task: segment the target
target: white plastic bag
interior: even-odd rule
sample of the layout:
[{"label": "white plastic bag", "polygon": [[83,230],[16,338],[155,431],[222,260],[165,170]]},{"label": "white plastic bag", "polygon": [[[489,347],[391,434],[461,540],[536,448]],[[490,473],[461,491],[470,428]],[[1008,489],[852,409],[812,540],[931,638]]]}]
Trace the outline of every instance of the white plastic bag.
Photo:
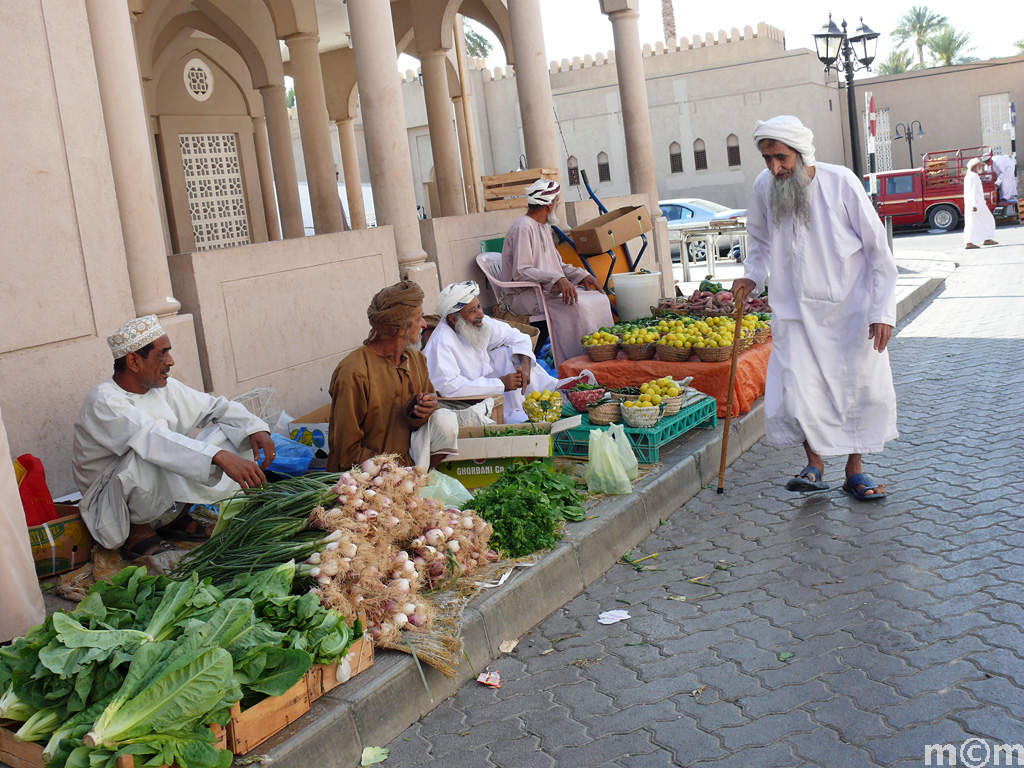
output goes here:
[{"label": "white plastic bag", "polygon": [[632,481],[637,479],[638,475],[638,460],[621,423],[612,424],[607,432],[609,437],[613,438],[622,460],[623,467],[629,480]]},{"label": "white plastic bag", "polygon": [[623,458],[614,438],[607,433],[600,430],[595,429],[590,432],[588,447],[588,463],[585,475],[589,491],[593,493],[615,495],[627,494],[631,492],[631,484],[623,463]]}]

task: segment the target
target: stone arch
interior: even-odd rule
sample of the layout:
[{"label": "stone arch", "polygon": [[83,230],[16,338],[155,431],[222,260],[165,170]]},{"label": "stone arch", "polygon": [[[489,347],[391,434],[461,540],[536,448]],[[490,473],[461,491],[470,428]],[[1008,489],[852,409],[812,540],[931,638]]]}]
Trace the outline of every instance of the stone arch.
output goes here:
[{"label": "stone arch", "polygon": [[702,139],[698,138],[693,141],[693,149],[695,170],[699,171],[708,169],[708,166],[705,142]]},{"label": "stone arch", "polygon": [[740,146],[738,138],[735,134],[729,134],[726,139],[727,155],[727,163],[729,167],[741,166],[741,157]]},{"label": "stone arch", "polygon": [[670,172],[673,173],[683,173],[683,166],[681,146],[678,142],[674,141],[670,143],[669,148]]}]

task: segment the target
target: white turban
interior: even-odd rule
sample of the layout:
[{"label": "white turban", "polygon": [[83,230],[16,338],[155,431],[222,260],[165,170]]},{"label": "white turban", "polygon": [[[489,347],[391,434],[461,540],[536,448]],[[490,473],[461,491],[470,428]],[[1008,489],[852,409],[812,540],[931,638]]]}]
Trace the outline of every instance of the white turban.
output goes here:
[{"label": "white turban", "polygon": [[759,144],[763,139],[769,139],[781,142],[792,148],[801,155],[804,165],[809,166],[815,165],[815,152],[813,144],[813,134],[811,130],[805,127],[796,116],[781,115],[766,121],[756,121],[753,136],[755,144]]},{"label": "white turban", "polygon": [[539,179],[526,190],[527,197],[529,204],[539,206],[546,206],[551,204],[557,196],[560,190],[560,186],[558,182],[547,179]]},{"label": "white turban", "polygon": [[135,352],[166,334],[155,315],[146,315],[127,322],[106,339],[115,360],[124,357],[131,352]]},{"label": "white turban", "polygon": [[973,168],[976,165],[980,164],[981,162],[980,158],[974,157],[967,162],[966,167],[969,170]]},{"label": "white turban", "polygon": [[470,303],[476,297],[480,294],[480,288],[474,280],[451,284],[444,288],[439,294],[436,305],[436,313],[443,318],[460,310]]}]

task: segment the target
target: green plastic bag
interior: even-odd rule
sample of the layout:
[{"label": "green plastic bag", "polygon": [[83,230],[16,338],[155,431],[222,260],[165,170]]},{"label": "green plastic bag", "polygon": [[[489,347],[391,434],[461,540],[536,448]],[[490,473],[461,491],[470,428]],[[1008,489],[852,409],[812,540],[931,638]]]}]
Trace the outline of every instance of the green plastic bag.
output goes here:
[{"label": "green plastic bag", "polygon": [[420,498],[434,499],[449,507],[461,510],[473,499],[472,494],[456,479],[441,473],[433,469],[428,475],[428,484],[419,491]]},{"label": "green plastic bag", "polygon": [[585,476],[589,492],[597,494],[622,495],[631,493],[631,484],[619,448],[614,437],[607,433],[597,429],[590,431],[588,447],[588,464]]}]

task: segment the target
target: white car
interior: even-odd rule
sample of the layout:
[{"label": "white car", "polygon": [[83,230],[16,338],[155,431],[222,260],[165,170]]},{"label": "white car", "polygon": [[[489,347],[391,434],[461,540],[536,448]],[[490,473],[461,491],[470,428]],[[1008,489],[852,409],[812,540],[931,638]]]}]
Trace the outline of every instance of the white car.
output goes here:
[{"label": "white car", "polygon": [[[659,206],[667,219],[671,240],[678,243],[684,235],[672,235],[674,231],[685,233],[691,231],[699,231],[715,228],[712,222],[722,222],[723,229],[736,225],[745,226],[747,209],[732,209],[714,202],[696,198],[680,198],[659,201]],[[742,257],[739,253],[739,237],[726,232],[718,238],[719,257],[732,253],[739,261]],[[690,262],[706,259],[706,240],[692,240],[687,247]],[[673,258],[679,250],[673,246]]]}]

